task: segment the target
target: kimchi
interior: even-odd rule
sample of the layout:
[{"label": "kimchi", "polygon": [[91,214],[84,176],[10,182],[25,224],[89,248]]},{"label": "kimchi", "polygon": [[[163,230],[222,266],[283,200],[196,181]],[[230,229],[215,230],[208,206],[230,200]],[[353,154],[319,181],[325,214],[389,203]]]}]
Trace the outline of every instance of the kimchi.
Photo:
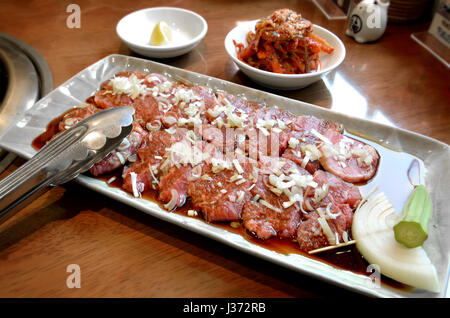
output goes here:
[{"label": "kimchi", "polygon": [[322,52],[329,54],[333,52],[334,48],[321,38],[314,33],[312,23],[304,18],[299,14],[289,9],[281,9],[274,12],[269,16],[257,22],[255,28],[255,32],[251,31],[246,36],[248,46],[245,47],[242,43],[234,43],[238,58],[249,65],[265,71],[287,74],[301,74],[314,72],[320,70],[320,61],[319,54]]}]

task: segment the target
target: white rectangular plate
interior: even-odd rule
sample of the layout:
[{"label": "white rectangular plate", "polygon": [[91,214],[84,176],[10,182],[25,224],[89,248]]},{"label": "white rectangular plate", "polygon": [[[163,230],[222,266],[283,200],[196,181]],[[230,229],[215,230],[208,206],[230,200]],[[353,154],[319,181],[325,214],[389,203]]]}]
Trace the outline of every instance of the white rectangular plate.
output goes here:
[{"label": "white rectangular plate", "polygon": [[0,137],[0,147],[29,159],[36,152],[31,145],[34,138],[44,131],[51,120],[71,108],[83,102],[99,88],[100,84],[119,72],[125,71],[152,72],[167,74],[175,79],[180,78],[188,80],[194,83],[225,91],[237,95],[245,95],[250,101],[265,102],[268,106],[276,105],[281,108],[287,109],[296,114],[306,114],[342,123],[346,130],[366,136],[370,136],[372,140],[381,141],[390,147],[413,155],[421,159],[426,169],[426,183],[431,193],[434,209],[430,227],[430,235],[424,247],[437,269],[442,286],[441,294],[430,293],[422,290],[415,290],[411,292],[400,291],[386,286],[373,284],[368,277],[334,267],[327,264],[299,254],[284,255],[251,243],[239,235],[206,223],[200,220],[165,211],[155,203],[144,199],[137,199],[119,189],[110,187],[105,182],[82,175],[77,178],[78,182],[87,187],[156,217],[201,234],[245,252],[291,269],[367,295],[379,297],[445,297],[449,273],[450,224],[448,215],[450,203],[448,193],[450,177],[450,147],[444,143],[412,132],[354,117],[302,102],[282,97],[203,75],[142,59],[119,55],[110,55],[90,66],[73,77],[39,101],[18,121],[12,124]]}]

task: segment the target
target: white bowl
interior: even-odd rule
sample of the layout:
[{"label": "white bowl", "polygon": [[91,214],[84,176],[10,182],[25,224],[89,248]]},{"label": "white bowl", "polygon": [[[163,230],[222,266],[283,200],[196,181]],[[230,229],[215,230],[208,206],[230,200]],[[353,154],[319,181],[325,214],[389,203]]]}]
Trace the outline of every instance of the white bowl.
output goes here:
[{"label": "white bowl", "polygon": [[303,88],[321,79],[322,76],[339,66],[345,57],[345,48],[341,40],[335,35],[329,31],[317,25],[313,25],[314,32],[332,46],[334,47],[334,51],[330,54],[320,53],[321,69],[315,73],[297,74],[282,74],[261,70],[251,66],[243,62],[237,58],[236,49],[233,40],[237,43],[242,43],[247,46],[246,36],[249,31],[254,31],[257,20],[240,22],[240,23],[228,33],[225,39],[225,48],[228,54],[237,65],[241,71],[256,82],[264,86],[271,88],[289,90]]},{"label": "white bowl", "polygon": [[[203,17],[191,11],[179,8],[171,7],[156,7],[139,10],[131,13],[122,18],[117,25],[116,31],[121,40],[132,50],[144,56],[156,58],[168,58],[178,56],[186,53],[193,49],[205,36],[208,28],[207,23]],[[150,44],[151,35],[153,30],[157,23],[162,20],[166,21],[174,32],[180,32],[185,38],[174,42],[175,43],[163,46],[155,46]]]}]

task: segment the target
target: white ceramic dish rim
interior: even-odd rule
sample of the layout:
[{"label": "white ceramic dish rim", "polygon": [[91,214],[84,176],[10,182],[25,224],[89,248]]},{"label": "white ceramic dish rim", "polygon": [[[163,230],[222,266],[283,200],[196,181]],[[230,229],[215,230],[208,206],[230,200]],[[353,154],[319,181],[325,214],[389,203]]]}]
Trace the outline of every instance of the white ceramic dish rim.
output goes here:
[{"label": "white ceramic dish rim", "polygon": [[[195,83],[236,94],[243,93],[251,100],[266,102],[289,110],[296,109],[295,113],[302,113],[338,121],[354,132],[363,132],[399,150],[414,154],[419,152],[421,157],[431,168],[426,177],[435,181],[430,187],[437,192],[432,194],[433,204],[437,204],[435,209],[444,210],[450,203],[446,191],[441,190],[449,188],[450,172],[450,147],[446,144],[434,139],[413,132],[355,117],[313,105],[253,89],[211,77],[143,59],[114,54],[106,57],[81,71],[35,104],[19,121],[12,123],[8,130],[0,136],[0,147],[29,159],[36,151],[31,146],[32,140],[46,129],[48,122],[59,114],[82,102],[96,91],[101,83],[121,71],[158,72],[173,76],[175,80],[183,78]],[[377,288],[369,288],[370,278],[297,254],[281,254],[251,243],[238,234],[208,224],[204,221],[163,210],[156,203],[143,199],[137,199],[120,189],[109,187],[104,181],[81,175],[75,180],[80,184],[151,215],[223,243],[244,252],[296,271],[366,295],[378,297],[445,297],[448,288],[449,268],[448,258],[449,242],[440,240],[450,229],[449,218],[436,216],[429,225],[435,227],[428,240],[428,251],[442,262],[438,272],[443,283],[440,295],[419,290],[411,292],[398,291],[381,285]],[[433,169],[432,163],[443,166],[444,174],[441,169]],[[16,133],[19,128],[21,133]]]},{"label": "white ceramic dish rim", "polygon": [[[141,48],[143,50],[152,50],[158,52],[172,51],[185,48],[190,46],[204,38],[208,30],[208,25],[206,20],[202,16],[195,12],[186,9],[175,7],[153,7],[139,10],[132,12],[123,17],[117,24],[116,28],[116,32],[120,39],[129,45],[132,46]],[[146,11],[156,11],[158,10],[172,10],[191,14],[197,18],[201,21],[203,26],[201,32],[197,35],[188,41],[184,43],[178,45],[162,46],[155,46],[147,44],[148,45],[129,41],[119,30],[120,24],[124,23],[125,19],[126,19],[135,14]]]},{"label": "white ceramic dish rim", "polygon": [[[239,60],[236,56],[235,52],[230,52],[228,47],[233,47],[231,36],[233,32],[237,29],[243,28],[248,29],[247,27],[256,24],[258,20],[245,21],[233,28],[227,35],[225,39],[225,48],[228,54],[233,60],[237,64],[242,67],[250,71],[258,73],[267,77],[276,77],[282,79],[294,79],[309,78],[313,77],[320,76],[332,70],[337,67],[342,63],[345,58],[346,52],[345,47],[342,41],[334,34],[328,30],[320,26],[313,24],[313,29],[318,29],[322,31],[327,33],[335,39],[339,45],[339,49],[342,53],[341,58],[337,60],[334,64],[322,69],[317,72],[302,74],[284,74],[276,73],[258,69],[247,64]],[[231,43],[232,45],[227,46],[227,43]]]}]

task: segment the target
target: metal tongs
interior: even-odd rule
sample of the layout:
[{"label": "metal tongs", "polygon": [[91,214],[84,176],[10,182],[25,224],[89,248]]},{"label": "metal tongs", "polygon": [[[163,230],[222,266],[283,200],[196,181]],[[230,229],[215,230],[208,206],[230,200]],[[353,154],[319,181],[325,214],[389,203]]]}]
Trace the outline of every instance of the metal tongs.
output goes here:
[{"label": "metal tongs", "polygon": [[81,121],[59,135],[49,142],[26,163],[9,175],[0,181],[0,224],[18,212],[26,203],[47,191],[49,187],[63,184],[89,169],[92,165],[106,157],[110,152],[119,146],[123,139],[129,135],[133,128],[134,108],[127,106],[103,110]]}]

